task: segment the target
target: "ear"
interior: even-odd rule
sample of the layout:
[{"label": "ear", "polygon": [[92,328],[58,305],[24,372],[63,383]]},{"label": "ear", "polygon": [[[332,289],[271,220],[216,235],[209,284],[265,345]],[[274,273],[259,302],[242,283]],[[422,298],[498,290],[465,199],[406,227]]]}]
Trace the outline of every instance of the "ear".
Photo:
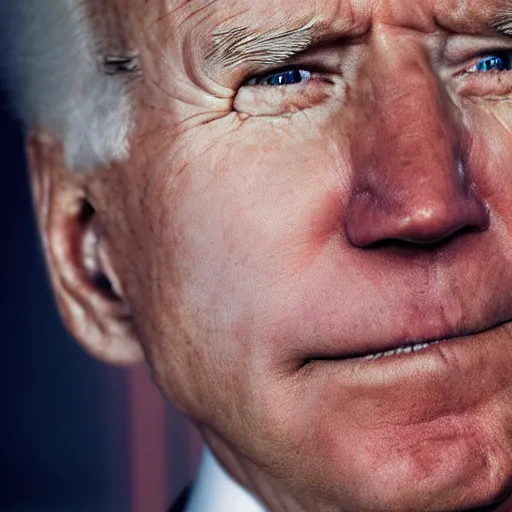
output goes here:
[{"label": "ear", "polygon": [[88,175],[67,169],[64,163],[62,147],[56,140],[42,133],[38,133],[30,138],[27,145],[35,208],[44,250],[54,290],[62,317],[73,336],[94,357],[111,364],[126,365],[137,363],[143,359],[143,352],[134,329],[130,307],[126,299],[120,279],[116,272],[109,246],[102,235],[101,222],[86,192]]}]

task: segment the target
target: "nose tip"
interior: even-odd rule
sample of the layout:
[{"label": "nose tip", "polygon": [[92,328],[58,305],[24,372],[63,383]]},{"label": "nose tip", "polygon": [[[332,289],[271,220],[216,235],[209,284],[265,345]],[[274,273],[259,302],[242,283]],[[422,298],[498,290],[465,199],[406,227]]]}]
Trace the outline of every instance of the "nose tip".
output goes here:
[{"label": "nose tip", "polygon": [[449,201],[434,202],[428,205],[411,205],[383,204],[371,194],[365,193],[352,201],[345,225],[346,236],[352,245],[362,248],[371,246],[380,242],[396,240],[421,245],[434,244],[450,238],[461,232],[469,230],[482,231],[488,228],[489,222],[488,208],[475,194],[470,193],[465,197],[453,198]]},{"label": "nose tip", "polygon": [[483,229],[484,225],[483,219],[476,210],[465,215],[461,212],[455,212],[451,215],[434,208],[423,208],[417,210],[413,215],[404,217],[401,221],[402,225],[398,227],[398,232],[390,235],[400,240],[420,244],[427,244],[436,243],[451,236],[460,230],[472,227],[479,229]]}]

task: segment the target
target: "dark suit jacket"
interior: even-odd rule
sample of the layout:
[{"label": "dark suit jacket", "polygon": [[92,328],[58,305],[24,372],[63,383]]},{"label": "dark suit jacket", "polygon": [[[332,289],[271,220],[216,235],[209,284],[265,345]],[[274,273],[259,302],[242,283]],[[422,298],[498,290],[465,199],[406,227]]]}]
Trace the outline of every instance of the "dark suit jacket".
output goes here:
[{"label": "dark suit jacket", "polygon": [[172,506],[169,511],[170,512],[184,512],[185,508],[187,505],[190,497],[191,491],[191,486],[188,486],[188,487],[184,489],[178,498]]}]

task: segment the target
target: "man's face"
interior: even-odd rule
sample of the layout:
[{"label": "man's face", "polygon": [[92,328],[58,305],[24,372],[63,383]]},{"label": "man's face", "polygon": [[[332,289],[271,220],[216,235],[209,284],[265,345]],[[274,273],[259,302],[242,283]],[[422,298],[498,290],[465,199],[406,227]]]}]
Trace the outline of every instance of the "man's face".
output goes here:
[{"label": "man's face", "polygon": [[156,380],[167,395],[198,423],[220,459],[275,510],[370,511],[456,510],[488,503],[505,492],[512,476],[512,330],[512,158],[512,37],[504,36],[506,5],[498,0],[235,0],[164,2],[152,6],[126,1],[139,28],[143,82],[139,88],[130,164],[111,168],[107,177],[116,187],[97,186],[95,193],[106,201],[99,210],[120,256],[118,262]]}]

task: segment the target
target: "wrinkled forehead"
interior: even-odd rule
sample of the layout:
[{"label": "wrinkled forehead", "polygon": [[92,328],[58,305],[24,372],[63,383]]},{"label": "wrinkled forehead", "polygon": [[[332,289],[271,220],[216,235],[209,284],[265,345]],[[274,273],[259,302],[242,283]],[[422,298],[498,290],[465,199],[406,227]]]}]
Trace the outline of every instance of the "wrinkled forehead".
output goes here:
[{"label": "wrinkled forehead", "polygon": [[218,83],[225,84],[223,73],[237,68],[241,77],[243,71],[260,72],[262,65],[285,64],[287,59],[317,44],[359,37],[369,32],[376,25],[386,25],[407,28],[426,33],[433,33],[441,29],[449,33],[487,36],[512,35],[512,0],[155,0],[151,3],[144,0],[117,0],[141,6],[139,14],[150,20],[143,29],[144,35],[155,43],[148,48],[150,56],[163,51],[169,55],[180,55],[206,70]]},{"label": "wrinkled forehead", "polygon": [[[512,16],[512,2],[505,0],[256,0],[158,0],[153,6],[159,5],[155,12],[162,23],[170,23],[181,28],[193,29],[200,27],[214,33],[236,27],[259,27],[263,30],[270,30],[285,26],[301,27],[312,23],[320,27],[337,29],[341,27],[359,32],[368,30],[375,23],[387,23],[407,26],[421,30],[433,30],[437,25],[456,32],[480,33],[502,16]],[[148,1],[134,0],[148,8]],[[128,3],[133,0],[120,0]]]},{"label": "wrinkled forehead", "polygon": [[315,44],[361,36],[367,33],[376,25],[387,25],[412,29],[426,33],[431,33],[443,29],[449,33],[489,36],[512,35],[512,0],[151,0],[112,0],[124,5],[119,11],[131,11],[133,15],[146,21],[142,31],[146,43],[151,39],[154,44],[144,45],[151,55],[163,51],[169,55],[180,54],[209,70],[212,76],[219,77],[226,65],[231,68],[239,65],[238,58],[230,60],[231,48],[236,48],[237,53],[250,52],[252,59],[262,48],[268,53],[267,45],[275,54],[267,63],[275,62],[282,63],[288,58],[307,49]]},{"label": "wrinkled forehead", "polygon": [[[122,18],[128,21],[138,35],[137,47],[146,72],[157,80],[165,80],[164,88],[178,87],[175,77],[176,69],[202,69],[211,80],[230,89],[249,73],[263,72],[271,65],[284,65],[294,56],[318,45],[362,36],[370,32],[374,26],[388,25],[414,30],[428,34],[443,30],[447,33],[468,35],[512,37],[512,0],[107,0],[115,3]],[[89,0],[95,2],[106,0]]]}]

